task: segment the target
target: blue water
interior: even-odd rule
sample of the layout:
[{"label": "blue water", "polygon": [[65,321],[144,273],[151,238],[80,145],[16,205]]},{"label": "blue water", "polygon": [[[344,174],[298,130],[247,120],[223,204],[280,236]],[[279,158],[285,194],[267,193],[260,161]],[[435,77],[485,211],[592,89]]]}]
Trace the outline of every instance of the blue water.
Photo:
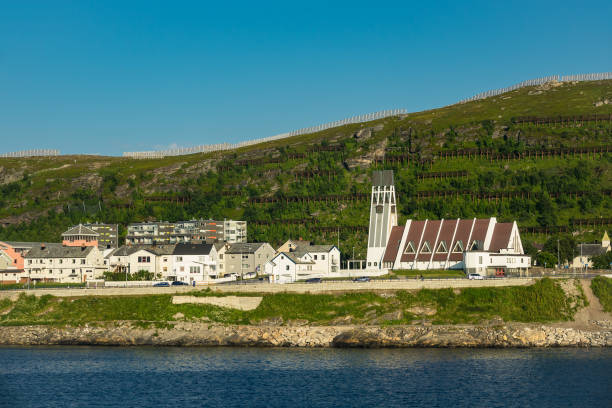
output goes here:
[{"label": "blue water", "polygon": [[489,350],[404,349],[380,350],[221,348],[196,348],[18,347],[0,347],[0,407],[331,407],[353,407],[370,406],[401,407],[412,406],[435,407],[467,406],[474,407],[612,407],[612,350],[601,349]]}]

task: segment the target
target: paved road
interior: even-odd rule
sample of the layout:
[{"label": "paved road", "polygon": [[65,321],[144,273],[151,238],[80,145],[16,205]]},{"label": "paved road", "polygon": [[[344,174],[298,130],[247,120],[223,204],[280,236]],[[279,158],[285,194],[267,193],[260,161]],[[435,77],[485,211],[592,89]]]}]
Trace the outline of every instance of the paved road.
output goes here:
[{"label": "paved road", "polygon": [[[512,278],[508,279],[473,280],[463,279],[399,280],[375,280],[368,282],[334,281],[311,284],[302,283],[282,285],[278,284],[260,283],[244,285],[214,285],[210,288],[219,292],[266,293],[322,293],[356,291],[407,290],[453,288],[477,287],[519,286],[532,285],[535,280],[531,278]],[[49,294],[62,297],[81,296],[107,296],[130,295],[165,294],[184,293],[195,290],[191,287],[186,286],[182,287],[154,287],[132,288],[66,289],[36,289],[29,292],[38,296]],[[15,298],[21,293],[28,290],[17,290],[15,291],[0,291],[0,297],[8,297]],[[196,289],[203,289],[203,286],[198,286]]]}]

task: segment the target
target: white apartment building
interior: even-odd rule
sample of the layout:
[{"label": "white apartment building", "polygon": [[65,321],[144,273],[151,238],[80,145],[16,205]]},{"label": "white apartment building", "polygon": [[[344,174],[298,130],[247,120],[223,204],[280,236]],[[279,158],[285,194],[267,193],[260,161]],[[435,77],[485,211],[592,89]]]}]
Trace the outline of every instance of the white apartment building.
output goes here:
[{"label": "white apartment building", "polygon": [[81,282],[102,277],[104,272],[107,268],[102,252],[95,246],[64,246],[60,244],[44,244],[31,248],[28,253],[24,256],[24,265],[25,275],[33,281],[54,282]]}]

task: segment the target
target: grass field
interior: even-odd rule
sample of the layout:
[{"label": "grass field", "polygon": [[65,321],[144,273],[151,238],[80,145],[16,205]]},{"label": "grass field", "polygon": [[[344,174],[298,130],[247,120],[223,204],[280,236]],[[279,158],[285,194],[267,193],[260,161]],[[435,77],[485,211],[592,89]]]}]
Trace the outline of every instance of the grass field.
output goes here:
[{"label": "grass field", "polygon": [[[257,309],[248,312],[208,305],[183,304],[177,305],[172,304],[171,295],[59,298],[48,295],[37,297],[23,294],[14,302],[4,300],[0,305],[0,325],[68,325],[101,324],[123,321],[130,321],[138,325],[153,325],[163,328],[177,319],[172,316],[182,312],[181,320],[204,321],[226,324],[257,324],[263,320],[272,319],[286,323],[292,320],[301,320],[314,325],[336,324],[340,319],[355,324],[375,324],[382,325],[409,324],[416,320],[429,320],[436,324],[465,323],[476,323],[500,317],[505,321],[526,322],[546,322],[570,320],[576,311],[572,304],[583,304],[585,298],[569,299],[556,281],[544,278],[533,285],[510,287],[425,290],[413,292],[399,291],[391,294],[359,293],[348,293],[336,295],[292,294],[287,293],[263,295],[263,300]],[[221,296],[217,293],[207,290],[194,292],[198,296]]]}]

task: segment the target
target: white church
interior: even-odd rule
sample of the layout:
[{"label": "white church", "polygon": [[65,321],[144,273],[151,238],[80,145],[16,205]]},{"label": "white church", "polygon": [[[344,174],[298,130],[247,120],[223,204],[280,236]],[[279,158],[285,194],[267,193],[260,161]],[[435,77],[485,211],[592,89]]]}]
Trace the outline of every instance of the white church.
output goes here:
[{"label": "white church", "polygon": [[392,170],[374,171],[371,201],[367,256],[367,269],[390,269],[394,270],[407,269],[419,270],[438,269],[461,269],[468,273],[476,273],[483,276],[500,276],[510,274],[526,275],[531,263],[530,257],[524,253],[519,231],[516,222],[500,223],[493,217],[488,219],[408,220],[404,226],[398,225],[397,208],[393,175]]}]

